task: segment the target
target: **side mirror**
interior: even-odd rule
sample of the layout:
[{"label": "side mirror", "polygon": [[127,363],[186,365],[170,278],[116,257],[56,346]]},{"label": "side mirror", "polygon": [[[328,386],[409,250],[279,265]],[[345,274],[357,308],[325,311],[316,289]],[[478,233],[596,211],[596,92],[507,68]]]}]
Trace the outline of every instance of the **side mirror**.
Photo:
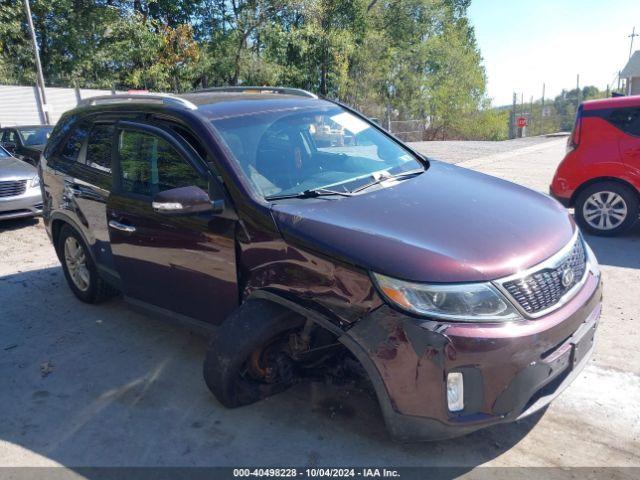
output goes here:
[{"label": "side mirror", "polygon": [[152,202],[152,207],[156,212],[167,215],[184,215],[207,212],[216,213],[222,213],[224,210],[224,200],[220,199],[212,201],[209,197],[207,193],[197,186],[190,186],[188,187],[182,187],[164,191],[155,195]]},{"label": "side mirror", "polygon": [[14,153],[17,147],[16,143],[12,142],[4,142],[3,145],[4,148],[11,153]]}]

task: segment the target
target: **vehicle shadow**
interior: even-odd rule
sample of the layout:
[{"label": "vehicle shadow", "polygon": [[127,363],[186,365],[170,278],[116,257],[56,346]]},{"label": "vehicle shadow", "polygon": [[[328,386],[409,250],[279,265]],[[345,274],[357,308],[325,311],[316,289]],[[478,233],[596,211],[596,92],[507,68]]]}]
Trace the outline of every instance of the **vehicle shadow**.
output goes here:
[{"label": "vehicle shadow", "polygon": [[98,305],[87,305],[75,299],[67,287],[60,267],[21,272],[0,278],[0,379],[0,442],[4,461],[27,465],[57,464],[73,468],[93,466],[319,466],[354,465],[377,466],[451,466],[471,468],[495,458],[516,445],[537,424],[541,414],[513,424],[500,425],[459,439],[423,444],[400,444],[389,440],[376,401],[360,389],[317,382],[301,384],[284,393],[249,406],[231,410],[223,408],[208,391],[200,375],[207,340],[182,327],[132,312],[120,298]]},{"label": "vehicle shadow", "polygon": [[17,230],[28,227],[37,225],[40,221],[39,217],[28,217],[30,218],[13,219],[0,221],[0,232],[7,231]]},{"label": "vehicle shadow", "polygon": [[595,253],[599,263],[605,265],[636,269],[640,269],[640,220],[632,230],[620,236],[614,237],[603,237],[584,234],[585,239]]}]

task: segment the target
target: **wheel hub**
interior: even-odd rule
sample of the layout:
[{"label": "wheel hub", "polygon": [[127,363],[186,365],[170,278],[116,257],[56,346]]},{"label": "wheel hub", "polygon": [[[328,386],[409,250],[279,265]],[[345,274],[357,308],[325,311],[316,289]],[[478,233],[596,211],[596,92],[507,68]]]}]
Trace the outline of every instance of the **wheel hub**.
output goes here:
[{"label": "wheel hub", "polygon": [[286,345],[279,344],[276,341],[276,344],[272,344],[264,348],[258,349],[253,352],[248,363],[248,370],[251,376],[267,383],[279,383],[292,381],[293,373],[293,362],[283,349]]}]

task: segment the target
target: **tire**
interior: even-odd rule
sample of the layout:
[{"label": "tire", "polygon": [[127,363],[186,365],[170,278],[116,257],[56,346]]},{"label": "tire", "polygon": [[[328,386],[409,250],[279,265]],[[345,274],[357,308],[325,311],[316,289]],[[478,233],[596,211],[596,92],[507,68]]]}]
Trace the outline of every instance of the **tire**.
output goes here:
[{"label": "tire", "polygon": [[603,181],[591,185],[580,192],[575,201],[575,218],[581,228],[588,233],[601,236],[615,236],[627,231],[634,225],[638,218],[638,207],[639,203],[638,192],[623,184],[613,181]]},{"label": "tire", "polygon": [[267,350],[274,342],[287,341],[287,332],[296,330],[304,325],[304,319],[283,307],[272,302],[260,300],[249,300],[228,317],[213,337],[208,347],[203,368],[203,374],[207,387],[226,408],[234,408],[252,403],[285,390],[296,381],[292,375],[289,379],[284,375],[269,382],[250,376],[247,366],[256,353]]},{"label": "tire", "polygon": [[[58,253],[66,279],[72,291],[77,298],[86,303],[99,303],[116,295],[118,291],[106,282],[99,276],[94,262],[90,254],[86,244],[78,232],[72,227],[68,225],[64,225],[61,229],[58,239],[57,247]],[[83,269],[77,261],[74,263],[70,258],[74,252],[70,247],[66,247],[67,244],[77,247],[75,251],[78,260],[85,265]]]}]

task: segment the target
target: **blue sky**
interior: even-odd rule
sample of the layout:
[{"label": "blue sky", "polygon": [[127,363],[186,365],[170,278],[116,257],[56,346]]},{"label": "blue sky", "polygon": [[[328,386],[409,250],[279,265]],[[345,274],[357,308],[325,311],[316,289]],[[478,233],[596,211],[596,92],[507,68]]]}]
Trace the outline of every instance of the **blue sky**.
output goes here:
[{"label": "blue sky", "polygon": [[[483,57],[488,79],[488,95],[493,98],[493,105],[511,104],[513,92],[524,93],[525,101],[542,96],[542,82],[546,82],[546,98],[555,96],[564,88],[576,88],[576,75],[580,74],[580,85],[594,85],[602,89],[614,82],[616,72],[624,67],[628,57],[630,36],[633,26],[640,33],[640,0],[472,0],[469,13]],[[635,37],[634,50],[640,50],[640,37]]]}]

